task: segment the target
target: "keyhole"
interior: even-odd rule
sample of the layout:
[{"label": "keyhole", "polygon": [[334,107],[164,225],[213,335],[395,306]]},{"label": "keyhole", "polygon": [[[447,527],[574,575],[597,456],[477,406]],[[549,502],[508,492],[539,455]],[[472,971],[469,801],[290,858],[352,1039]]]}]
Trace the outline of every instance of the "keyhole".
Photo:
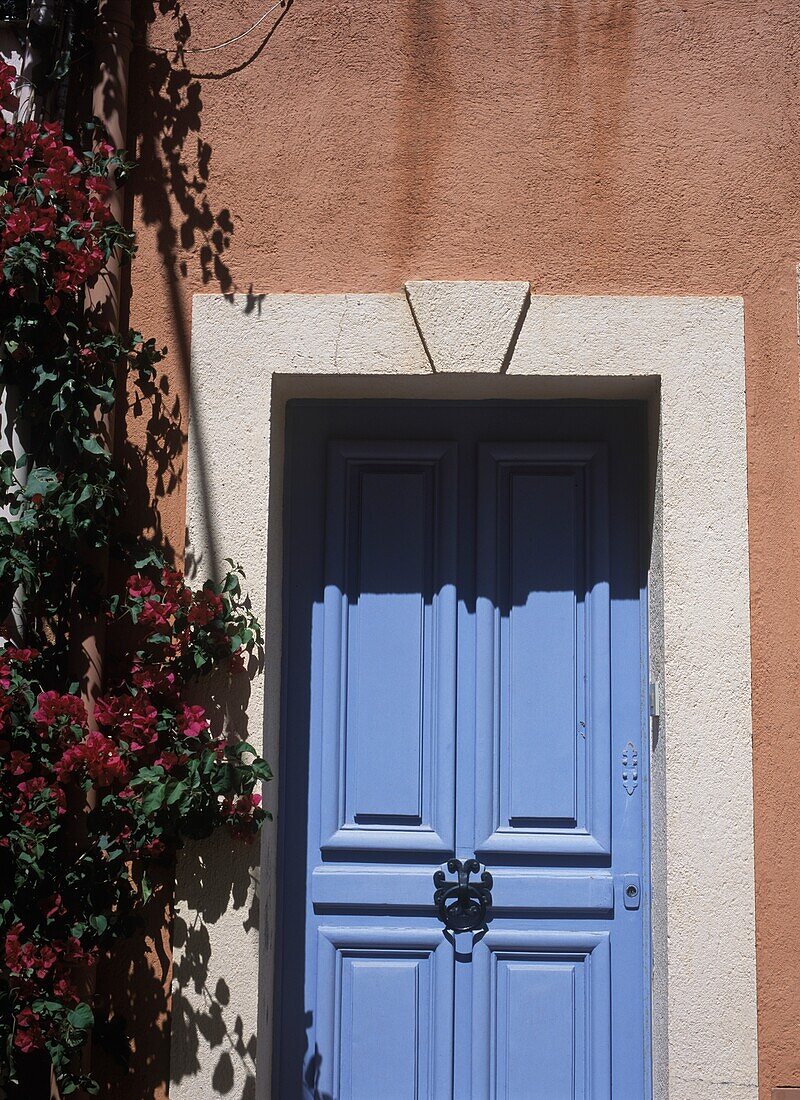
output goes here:
[{"label": "keyhole", "polygon": [[637,887],[631,884],[627,886],[626,891],[626,895],[630,898],[635,898],[637,895]]}]

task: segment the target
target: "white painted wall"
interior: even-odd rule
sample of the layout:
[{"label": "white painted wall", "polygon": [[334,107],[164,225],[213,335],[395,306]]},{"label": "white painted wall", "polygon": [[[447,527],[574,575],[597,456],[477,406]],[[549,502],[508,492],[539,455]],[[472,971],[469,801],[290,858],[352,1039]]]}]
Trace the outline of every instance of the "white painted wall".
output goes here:
[{"label": "white painted wall", "polygon": [[[256,298],[194,297],[188,563],[205,575],[232,553],[245,565],[256,612],[267,625],[265,667],[253,675],[248,698],[229,700],[230,720],[278,766],[280,677],[281,507],[284,402],[291,396],[504,397],[648,397],[658,433],[651,611],[651,662],[663,677],[665,707],[652,767],[654,902],[654,1047],[656,1095],[674,1100],[738,1100],[757,1096],[748,565],[743,314],[740,298],[536,297],[507,309],[517,288],[460,283],[410,289],[410,302],[426,301],[414,318],[406,295],[272,295]],[[220,1094],[242,1100],[269,1096],[272,955],[275,902],[275,827],[267,827],[260,848],[244,852],[220,839],[185,849],[178,862],[172,1100],[203,1100]],[[459,317],[472,316],[471,332],[492,326],[492,373],[470,368]],[[255,1080],[256,1034],[260,1039],[258,1085]],[[416,325],[434,356],[435,374]]]}]

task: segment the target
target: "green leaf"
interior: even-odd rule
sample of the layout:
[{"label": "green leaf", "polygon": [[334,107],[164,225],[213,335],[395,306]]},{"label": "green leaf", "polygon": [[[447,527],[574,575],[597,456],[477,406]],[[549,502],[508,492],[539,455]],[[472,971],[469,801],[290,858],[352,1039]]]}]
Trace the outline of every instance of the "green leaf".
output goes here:
[{"label": "green leaf", "polygon": [[147,552],[133,561],[133,567],[138,570],[151,566],[161,568],[165,566],[166,562],[163,556],[154,548],[150,548]]},{"label": "green leaf", "polygon": [[94,1017],[91,1007],[85,1003],[80,1003],[71,1011],[67,1015],[67,1022],[74,1028],[78,1030],[85,1030],[91,1028],[94,1023]]},{"label": "green leaf", "polygon": [[163,806],[166,792],[164,785],[160,784],[152,789],[146,794],[142,800],[142,809],[145,814],[151,814],[157,811]]},{"label": "green leaf", "polygon": [[107,918],[102,914],[91,914],[89,917],[89,923],[97,932],[100,936],[104,933],[108,925]]},{"label": "green leaf", "polygon": [[262,759],[258,759],[253,762],[251,766],[253,774],[260,780],[267,781],[273,778],[272,770],[266,761]]},{"label": "green leaf", "polygon": [[228,751],[233,751],[237,757],[241,757],[246,752],[248,752],[254,756],[258,755],[257,751],[249,742],[239,742],[235,744],[228,746]]},{"label": "green leaf", "polygon": [[182,780],[175,783],[167,796],[166,801],[166,805],[172,805],[181,799],[188,789],[188,784]]},{"label": "green leaf", "polygon": [[81,440],[83,448],[87,451],[93,454],[106,456],[109,454],[106,450],[94,436],[87,436]]}]

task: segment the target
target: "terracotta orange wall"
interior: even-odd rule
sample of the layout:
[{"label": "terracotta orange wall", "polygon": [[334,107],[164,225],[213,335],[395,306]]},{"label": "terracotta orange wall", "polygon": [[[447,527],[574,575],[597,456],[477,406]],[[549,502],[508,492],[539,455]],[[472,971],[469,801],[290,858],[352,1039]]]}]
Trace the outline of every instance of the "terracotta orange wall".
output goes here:
[{"label": "terracotta orange wall", "polygon": [[[245,31],[267,8],[266,0],[179,0],[164,14],[149,0],[135,5],[141,42],[133,54],[131,125],[141,163],[132,213],[141,248],[133,273],[132,320],[171,346],[166,373],[176,446],[170,469],[151,472],[160,501],[157,514],[141,511],[144,525],[158,525],[179,554],[184,533],[184,470],[180,431],[186,428],[191,294],[200,291],[397,291],[408,278],[525,278],[541,293],[737,294],[745,299],[749,456],[760,1065],[762,1097],[775,1085],[800,1084],[800,706],[798,694],[800,530],[798,361],[795,264],[800,258],[800,95],[800,8],[794,0],[518,0],[493,5],[472,0],[297,0],[241,41],[218,51],[174,53],[176,34],[194,51]],[[132,444],[144,441],[142,416],[128,424]]]}]

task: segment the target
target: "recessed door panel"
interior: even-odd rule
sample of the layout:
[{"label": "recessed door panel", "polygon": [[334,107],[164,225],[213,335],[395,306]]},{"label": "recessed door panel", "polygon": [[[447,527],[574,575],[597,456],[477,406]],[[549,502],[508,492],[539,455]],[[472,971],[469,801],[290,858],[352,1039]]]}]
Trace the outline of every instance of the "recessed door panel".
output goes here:
[{"label": "recessed door panel", "polygon": [[319,959],[316,1032],[320,1053],[314,1085],[318,1096],[328,1096],[343,1100],[374,1100],[377,1096],[395,1100],[434,1100],[452,1095],[452,959],[438,928],[396,929],[378,926],[355,927],[323,925],[318,932]]},{"label": "recessed door panel", "polygon": [[611,976],[608,932],[535,932],[491,930],[475,948],[472,963],[474,974],[472,1096],[498,1100],[602,1100],[611,1096],[610,1029]]},{"label": "recessed door panel", "polygon": [[330,447],[325,542],[326,566],[322,751],[330,780],[323,791],[322,850],[422,850],[445,855],[453,846],[455,718],[455,450],[452,445],[391,443],[383,444],[333,443]]},{"label": "recessed door panel", "polygon": [[604,444],[486,444],[479,449],[476,713],[480,733],[476,739],[476,772],[487,778],[477,795],[476,851],[489,859],[499,854],[607,855],[610,842],[610,798],[608,765],[610,745],[610,659],[608,562],[608,485]]},{"label": "recessed door panel", "polygon": [[[538,827],[552,823],[570,829],[578,824],[578,693],[579,655],[583,638],[582,622],[578,622],[579,593],[582,577],[580,549],[584,540],[580,508],[582,493],[577,471],[534,472],[525,470],[512,473],[509,480],[507,589],[509,608],[505,641],[507,649],[501,693],[502,723],[505,735],[501,740],[501,788],[506,822],[514,827]],[[541,521],[543,514],[549,518],[544,529]]]}]

